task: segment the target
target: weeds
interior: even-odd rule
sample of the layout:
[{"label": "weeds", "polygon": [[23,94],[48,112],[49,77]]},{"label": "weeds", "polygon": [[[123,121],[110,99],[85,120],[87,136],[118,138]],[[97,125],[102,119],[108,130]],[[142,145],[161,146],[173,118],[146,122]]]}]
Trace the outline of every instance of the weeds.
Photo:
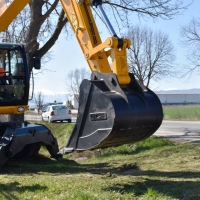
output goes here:
[{"label": "weeds", "polygon": [[150,137],[143,141],[137,143],[131,144],[125,144],[118,147],[105,149],[102,150],[101,149],[99,154],[96,154],[97,157],[108,157],[114,155],[128,155],[135,154],[146,151],[152,149],[158,148],[166,146],[172,146],[175,144],[170,140],[158,138],[154,138]]}]

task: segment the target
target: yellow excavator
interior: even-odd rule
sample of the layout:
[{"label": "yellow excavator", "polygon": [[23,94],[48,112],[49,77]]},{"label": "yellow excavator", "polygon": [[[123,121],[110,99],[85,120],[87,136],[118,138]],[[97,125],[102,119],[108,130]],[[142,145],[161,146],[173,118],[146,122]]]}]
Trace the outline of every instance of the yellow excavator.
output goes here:
[{"label": "yellow excavator", "polygon": [[[59,0],[69,21],[87,62],[91,70],[91,80],[83,80],[80,87],[78,115],[76,123],[65,148],[59,150],[56,139],[48,128],[44,125],[32,124],[25,121],[23,122],[16,121],[0,122],[0,166],[3,166],[9,158],[18,157],[22,158],[33,155],[38,152],[41,145],[46,146],[51,156],[56,158],[60,154],[76,151],[93,150],[99,148],[105,148],[130,143],[138,142],[150,136],[158,129],[162,122],[163,116],[162,106],[157,96],[149,89],[140,86],[134,75],[128,72],[127,55],[126,53],[131,44],[129,39],[118,37],[107,16],[103,8],[102,0]],[[22,44],[18,44],[0,43],[0,114],[23,114],[28,108],[28,104],[30,73],[27,64],[25,48]],[[28,4],[30,0],[13,0],[8,4],[6,0],[0,0],[0,32],[4,31],[21,10]],[[92,6],[99,10],[105,21],[112,35],[102,42],[91,9]],[[34,68],[40,69],[40,58],[33,58]],[[112,64],[109,63],[109,58],[111,58]]]}]

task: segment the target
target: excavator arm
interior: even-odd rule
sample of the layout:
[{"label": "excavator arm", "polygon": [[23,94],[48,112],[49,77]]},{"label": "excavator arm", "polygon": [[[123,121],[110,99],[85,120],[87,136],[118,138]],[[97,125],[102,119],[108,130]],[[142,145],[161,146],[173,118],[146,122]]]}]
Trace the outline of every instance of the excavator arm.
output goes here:
[{"label": "excavator arm", "polygon": [[[126,49],[130,47],[130,40],[126,39],[122,39],[118,38],[111,25],[102,7],[102,1],[98,0],[60,0],[60,1],[70,23],[76,37],[86,59],[91,70],[92,71],[97,71],[103,73],[110,73],[112,72],[116,74],[118,78],[120,84],[126,84],[130,83],[130,77],[128,73],[128,67],[127,62]],[[4,31],[20,12],[31,0],[14,0],[9,3],[5,0],[0,0],[0,32]],[[106,40],[107,41],[102,42],[91,10],[91,5],[92,5],[98,8],[102,14],[113,35]],[[112,62],[112,70],[111,68],[108,59],[110,55]]]},{"label": "excavator arm", "polygon": [[[107,17],[102,7],[102,1],[92,0],[94,1],[88,0],[78,0],[80,1],[72,0],[60,0],[64,10],[70,23],[76,37],[85,57],[92,72],[97,71],[103,73],[110,73],[112,72],[116,74],[118,78],[120,84],[126,84],[130,83],[130,78],[128,72],[127,58],[126,53],[126,49],[130,47],[130,40],[126,39],[122,39],[118,38]],[[112,32],[112,36],[105,40],[107,41],[102,42],[94,19],[91,10],[91,6],[94,6],[98,8],[104,18],[105,21],[109,27]],[[108,61],[108,57],[111,57],[112,63],[111,67]]]}]

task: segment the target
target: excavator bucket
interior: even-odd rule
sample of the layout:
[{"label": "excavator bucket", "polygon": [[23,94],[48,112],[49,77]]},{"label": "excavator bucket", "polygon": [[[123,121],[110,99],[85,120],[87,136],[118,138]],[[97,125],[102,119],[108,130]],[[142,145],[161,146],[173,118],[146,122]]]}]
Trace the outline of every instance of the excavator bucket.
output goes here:
[{"label": "excavator bucket", "polygon": [[162,122],[163,114],[162,106],[158,98],[155,93],[148,89],[142,89],[131,73],[130,75],[131,79],[131,83],[123,88],[119,86],[117,78],[115,74],[104,74],[97,72],[93,72],[91,76],[91,80],[83,80],[83,81],[80,87],[79,106],[77,120],[76,124],[66,146],[62,151],[64,153],[75,151],[81,151],[90,149],[105,148],[113,146],[117,146],[128,143],[134,143],[145,139],[153,134],[158,129]]}]

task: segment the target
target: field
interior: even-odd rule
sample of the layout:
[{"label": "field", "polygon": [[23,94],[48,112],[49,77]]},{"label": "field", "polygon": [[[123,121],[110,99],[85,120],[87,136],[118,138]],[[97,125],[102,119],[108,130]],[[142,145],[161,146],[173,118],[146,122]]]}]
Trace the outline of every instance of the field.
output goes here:
[{"label": "field", "polygon": [[[172,200],[176,199],[191,200],[200,199],[200,161],[200,146],[188,144],[176,144],[168,140],[155,137],[150,137],[144,141],[134,144],[129,144],[114,148],[110,148],[103,150],[88,151],[64,155],[62,159],[56,160],[50,158],[48,153],[44,147],[40,150],[40,154],[34,158],[23,160],[9,160],[4,169],[4,173],[0,175],[0,199],[10,200],[27,199],[84,200],[150,200]],[[167,107],[164,108],[164,114],[166,119],[172,119],[198,120],[199,111],[199,107],[189,106],[187,108],[175,107],[177,108]],[[43,123],[51,129],[58,141],[60,149],[65,146],[74,125],[66,123]],[[182,114],[189,110],[192,114]],[[177,117],[178,112],[181,117]],[[186,115],[190,115],[189,119]]]},{"label": "field", "polygon": [[175,105],[171,106],[163,106],[164,116],[164,120],[183,120],[196,121],[200,120],[200,105],[186,105],[182,106]]}]

